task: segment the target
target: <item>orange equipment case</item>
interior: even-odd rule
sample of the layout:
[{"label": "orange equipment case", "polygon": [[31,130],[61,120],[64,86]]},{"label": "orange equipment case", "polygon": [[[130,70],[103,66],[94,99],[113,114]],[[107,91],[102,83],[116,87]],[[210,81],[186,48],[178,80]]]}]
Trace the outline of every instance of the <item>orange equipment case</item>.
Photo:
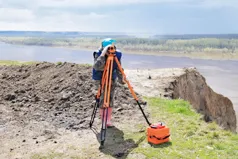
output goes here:
[{"label": "orange equipment case", "polygon": [[159,144],[164,143],[169,141],[170,133],[169,128],[164,125],[162,124],[164,123],[159,123],[157,124],[153,124],[148,128],[147,129],[147,139],[149,143],[154,144]]}]

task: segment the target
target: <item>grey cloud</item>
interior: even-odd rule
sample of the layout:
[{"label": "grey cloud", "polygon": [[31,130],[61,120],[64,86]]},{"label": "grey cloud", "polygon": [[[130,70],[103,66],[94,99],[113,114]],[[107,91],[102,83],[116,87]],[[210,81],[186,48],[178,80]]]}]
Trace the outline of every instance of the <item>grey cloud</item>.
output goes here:
[{"label": "grey cloud", "polygon": [[25,9],[21,9],[5,8],[0,8],[0,21],[15,22],[20,22],[31,21],[35,19],[35,17],[33,13],[29,10]]},{"label": "grey cloud", "polygon": [[[158,29],[162,30],[167,28],[158,28],[161,26],[159,25],[155,27],[149,23],[150,24],[141,24],[144,22],[136,18],[131,19],[133,14],[138,15],[141,13],[133,13],[129,8],[127,12],[117,13],[110,12],[109,16],[110,15],[117,17],[114,23],[110,26],[105,25],[111,17],[102,14],[106,12],[103,11],[99,14],[92,12],[88,12],[98,6],[102,7],[113,6],[126,5],[142,3],[165,3],[173,5],[188,5],[188,7],[217,8],[225,6],[228,7],[236,7],[238,2],[234,0],[175,0],[107,0],[41,0],[0,0],[0,30],[8,29],[17,30],[62,30],[97,31],[107,30],[110,31],[123,31],[127,30],[129,31],[137,29],[136,31],[138,32],[142,29],[147,30]],[[71,9],[73,8],[79,9],[84,8],[87,12],[76,12]],[[135,23],[139,27],[135,29]],[[117,24],[120,23],[120,26]]]}]

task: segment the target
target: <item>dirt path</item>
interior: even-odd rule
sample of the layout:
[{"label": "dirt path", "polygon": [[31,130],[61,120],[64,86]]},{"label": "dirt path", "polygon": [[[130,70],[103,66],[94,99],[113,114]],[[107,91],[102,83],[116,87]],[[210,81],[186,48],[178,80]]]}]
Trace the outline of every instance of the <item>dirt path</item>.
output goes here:
[{"label": "dirt path", "polygon": [[[1,143],[0,158],[44,158],[42,157],[51,158],[86,158],[84,159],[93,158],[98,158],[102,159],[107,158],[126,158],[131,151],[138,146],[141,141],[135,141],[131,139],[126,139],[124,136],[124,132],[131,133],[137,133],[141,136],[142,142],[145,138],[145,134],[140,132],[145,128],[138,128],[138,124],[145,124],[142,122],[125,122],[127,121],[114,122],[116,127],[111,129],[107,129],[107,135],[105,144],[105,148],[101,150],[99,149],[100,127],[100,123],[98,118],[94,124],[93,130],[87,129],[78,130],[78,131],[67,130],[63,128],[59,128],[59,129],[47,122],[41,121],[43,122],[33,121],[29,122],[28,124],[22,127],[15,123],[10,123],[6,125],[1,136]],[[131,157],[134,155],[130,153]],[[130,130],[127,129],[130,127]]]}]

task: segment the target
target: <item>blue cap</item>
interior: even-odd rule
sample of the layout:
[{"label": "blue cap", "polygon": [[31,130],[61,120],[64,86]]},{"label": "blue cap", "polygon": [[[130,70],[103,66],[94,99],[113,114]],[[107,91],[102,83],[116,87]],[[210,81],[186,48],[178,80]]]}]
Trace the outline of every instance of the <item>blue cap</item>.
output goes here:
[{"label": "blue cap", "polygon": [[114,46],[116,42],[117,41],[110,38],[106,38],[108,39],[104,39],[102,42],[102,47],[106,47],[106,46],[114,44]]}]

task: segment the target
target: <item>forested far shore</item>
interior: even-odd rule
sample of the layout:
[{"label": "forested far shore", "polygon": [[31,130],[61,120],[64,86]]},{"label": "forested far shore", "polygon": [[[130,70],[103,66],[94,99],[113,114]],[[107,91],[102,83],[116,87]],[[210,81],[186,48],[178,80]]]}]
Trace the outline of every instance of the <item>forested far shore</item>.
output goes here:
[{"label": "forested far shore", "polygon": [[[189,39],[176,39],[172,40],[145,38],[116,38],[118,48],[128,51],[143,52],[149,52],[158,53],[162,52],[181,53],[198,53],[231,54],[238,55],[238,39],[229,39],[211,38]],[[11,44],[30,45],[44,46],[63,47],[67,47],[87,49],[97,49],[100,45],[101,38],[66,38],[32,37],[0,37],[0,41]]]}]

